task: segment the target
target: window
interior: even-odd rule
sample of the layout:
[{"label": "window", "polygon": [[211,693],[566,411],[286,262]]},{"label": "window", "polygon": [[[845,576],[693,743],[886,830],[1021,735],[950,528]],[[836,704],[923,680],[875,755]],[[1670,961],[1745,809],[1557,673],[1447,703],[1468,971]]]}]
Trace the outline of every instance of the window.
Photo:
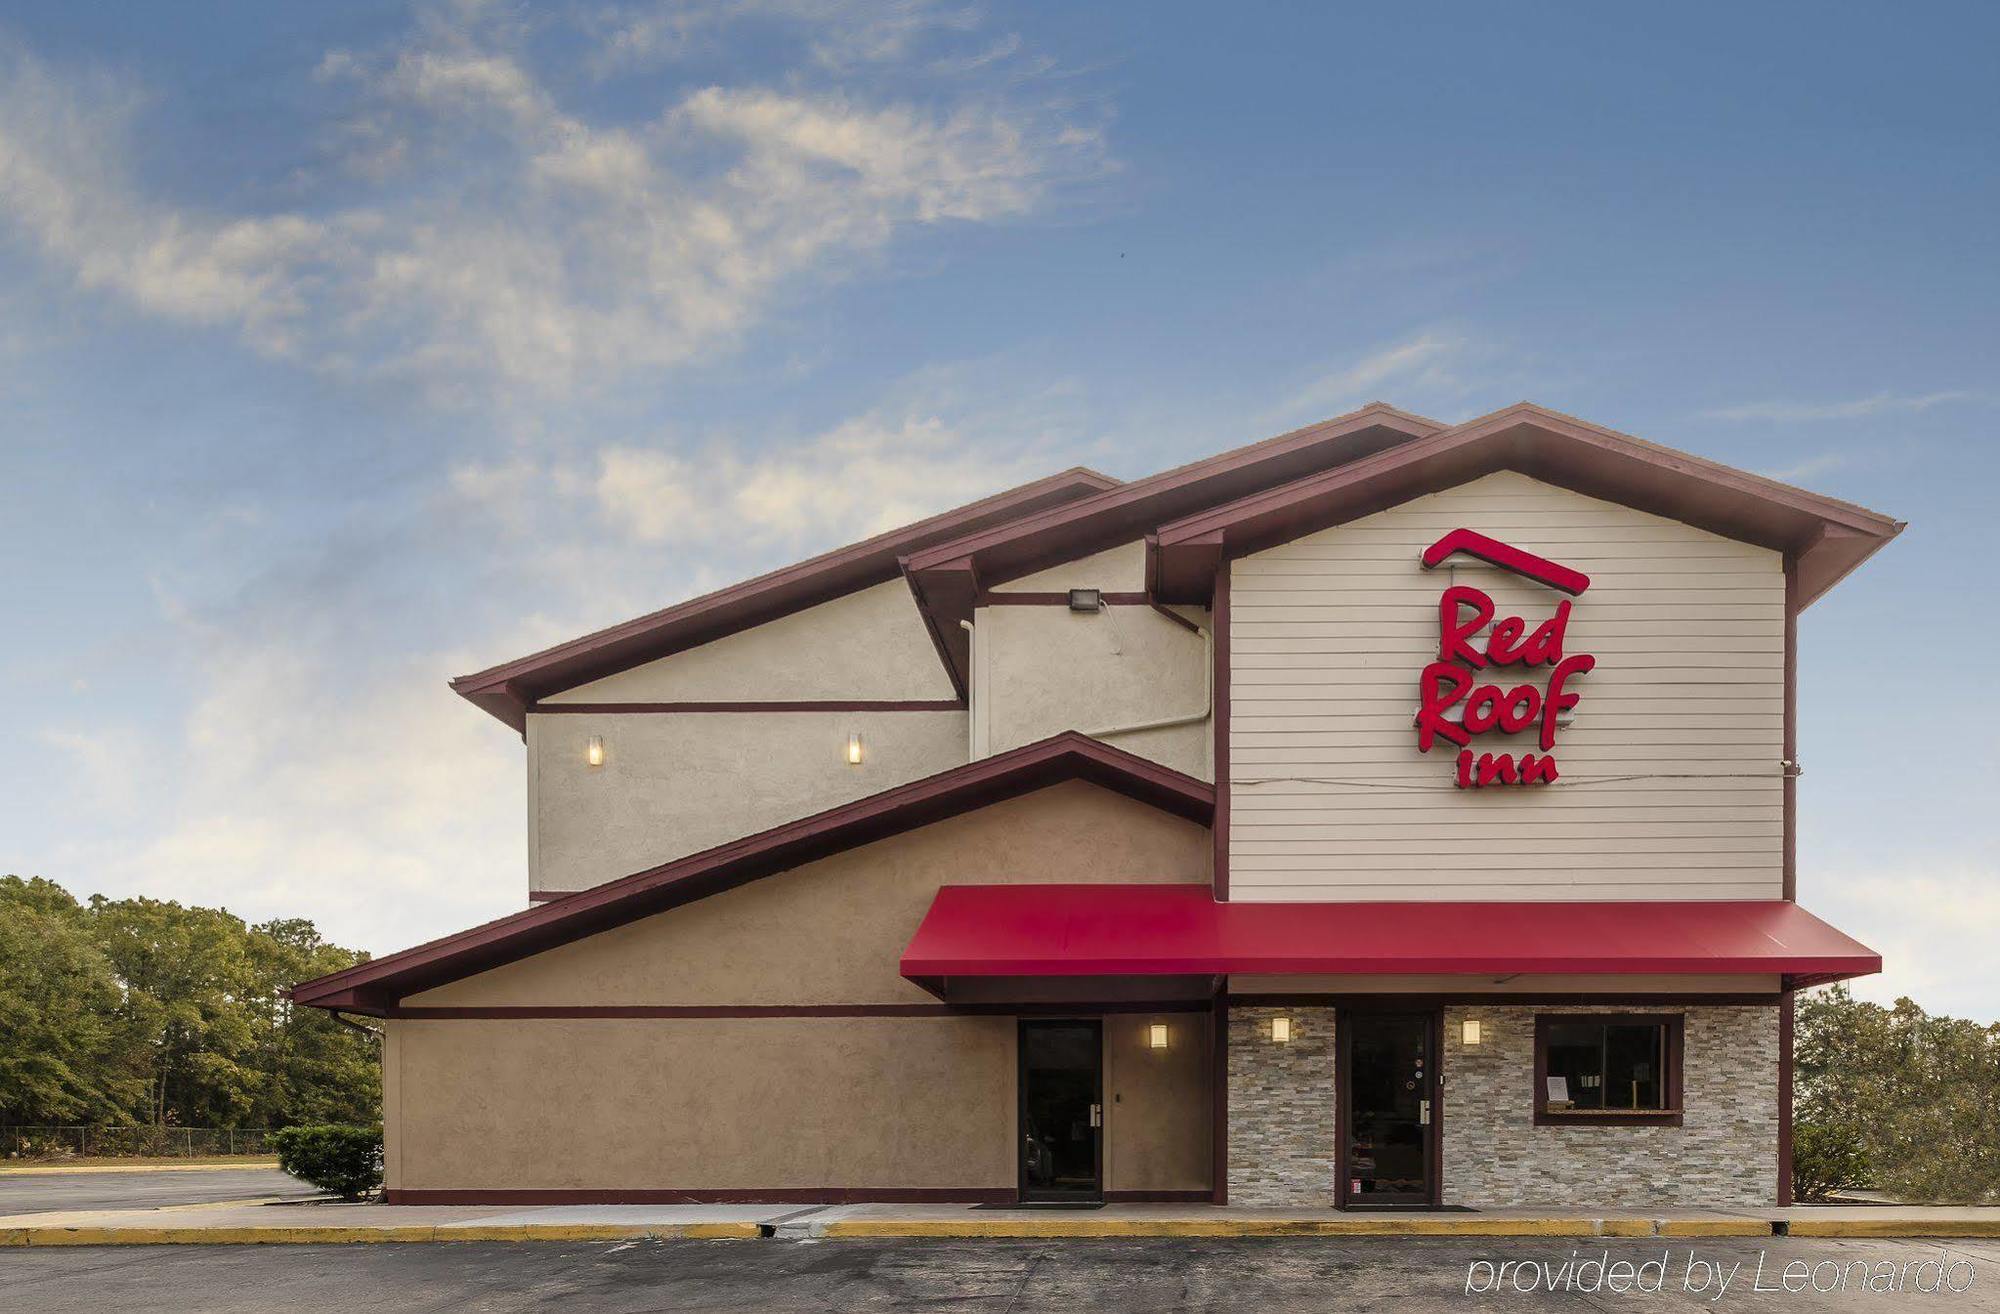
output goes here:
[{"label": "window", "polygon": [[1683,1016],[1678,1014],[1543,1014],[1536,1018],[1535,1071],[1535,1120],[1537,1124],[1681,1125],[1681,1063]]}]

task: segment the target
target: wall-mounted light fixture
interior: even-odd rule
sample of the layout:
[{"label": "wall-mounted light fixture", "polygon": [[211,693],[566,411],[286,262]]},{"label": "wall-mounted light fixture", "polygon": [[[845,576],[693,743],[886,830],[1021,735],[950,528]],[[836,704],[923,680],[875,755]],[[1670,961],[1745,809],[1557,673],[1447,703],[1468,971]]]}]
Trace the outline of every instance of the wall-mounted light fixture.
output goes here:
[{"label": "wall-mounted light fixture", "polygon": [[1290,1043],[1292,1036],[1292,1019],[1288,1016],[1276,1016],[1271,1019],[1270,1036],[1272,1042],[1282,1044]]},{"label": "wall-mounted light fixture", "polygon": [[1478,1046],[1483,1044],[1483,1028],[1482,1021],[1477,1018],[1466,1018],[1461,1020],[1461,1041],[1466,1046]]},{"label": "wall-mounted light fixture", "polygon": [[1073,612],[1094,613],[1101,611],[1103,606],[1102,591],[1095,588],[1073,588],[1068,591],[1068,609]]},{"label": "wall-mounted light fixture", "polygon": [[603,739],[599,736],[590,736],[587,742],[585,757],[587,764],[591,767],[601,767],[605,761],[605,748]]},{"label": "wall-mounted light fixture", "polygon": [[1169,1029],[1166,1023],[1153,1023],[1148,1025],[1147,1034],[1147,1043],[1149,1048],[1159,1050],[1168,1048],[1169,1040]]},{"label": "wall-mounted light fixture", "polygon": [[859,765],[863,763],[864,757],[864,750],[862,736],[858,733],[850,733],[847,739],[846,754],[846,762],[851,765]]}]

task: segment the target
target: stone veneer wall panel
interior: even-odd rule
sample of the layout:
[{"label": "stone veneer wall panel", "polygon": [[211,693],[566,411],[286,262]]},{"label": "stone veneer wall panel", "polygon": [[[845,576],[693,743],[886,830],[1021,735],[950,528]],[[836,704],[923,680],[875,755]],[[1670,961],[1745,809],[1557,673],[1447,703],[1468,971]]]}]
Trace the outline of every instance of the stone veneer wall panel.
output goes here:
[{"label": "stone veneer wall panel", "polygon": [[[1626,1207],[1770,1206],[1776,1202],[1778,1117],[1778,1008],[1767,1006],[1605,1007],[1540,1007],[1484,1005],[1445,1008],[1443,1123],[1443,1202],[1448,1205],[1495,1207],[1537,1205]],[[1683,1126],[1538,1126],[1533,1123],[1534,1019],[1538,1013],[1677,1012],[1684,1015]],[[1462,1043],[1460,1021],[1474,1015],[1483,1023],[1484,1044],[1469,1048]],[[1232,1031],[1231,1118],[1237,1115]]]},{"label": "stone veneer wall panel", "polygon": [[[1231,1205],[1331,1206],[1336,1202],[1336,1081],[1335,1012],[1331,1007],[1231,1007],[1228,1020],[1228,1192]],[[1282,1015],[1292,1018],[1292,1040],[1286,1045],[1270,1040],[1271,1018]]]}]

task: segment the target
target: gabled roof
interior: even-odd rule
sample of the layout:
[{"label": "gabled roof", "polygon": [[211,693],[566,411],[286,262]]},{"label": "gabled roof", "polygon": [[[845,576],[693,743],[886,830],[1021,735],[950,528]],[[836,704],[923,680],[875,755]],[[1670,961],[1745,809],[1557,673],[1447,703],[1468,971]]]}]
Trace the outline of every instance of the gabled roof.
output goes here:
[{"label": "gabled roof", "polygon": [[1661,446],[1524,402],[1330,470],[1190,515],[1160,528],[1150,549],[1149,580],[1160,602],[1209,601],[1219,563],[1502,470],[1514,470],[1554,484],[1788,554],[1796,561],[1798,607],[1810,603],[1900,532],[1904,523],[1870,510]]},{"label": "gabled roof", "polygon": [[1067,780],[1081,779],[1201,824],[1212,824],[1216,796],[1212,785],[1082,735],[1067,731],[1033,744],[989,757],[695,854],[421,945],[292,987],[293,1001],[311,1006],[378,1015],[403,996],[461,978],[846,850]]},{"label": "gabled roof", "polygon": [[1118,480],[1080,466],[773,572],[452,681],[453,690],[518,730],[524,729],[526,708],[536,699],[659,658],[898,577],[899,558],[928,546],[1001,525],[1118,487]]},{"label": "gabled roof", "polygon": [[1354,412],[1113,488],[1103,493],[942,542],[908,555],[903,568],[962,696],[969,680],[969,638],[958,622],[971,619],[977,595],[984,588],[1147,535],[1162,523],[1396,447],[1445,428],[1440,423],[1375,401]]}]

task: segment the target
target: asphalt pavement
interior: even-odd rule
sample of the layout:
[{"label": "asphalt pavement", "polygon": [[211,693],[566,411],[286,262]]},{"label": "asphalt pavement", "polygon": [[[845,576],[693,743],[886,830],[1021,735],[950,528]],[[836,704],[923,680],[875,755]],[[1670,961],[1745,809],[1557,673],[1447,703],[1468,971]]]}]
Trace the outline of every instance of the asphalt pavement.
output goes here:
[{"label": "asphalt pavement", "polygon": [[[336,1246],[179,1246],[0,1250],[0,1311],[66,1312],[339,1310],[600,1312],[677,1311],[831,1312],[951,1310],[967,1314],[1226,1312],[1374,1311],[1416,1314],[1447,1310],[1731,1310],[1750,1314],[1836,1310],[2000,1311],[2000,1242],[1828,1241],[1799,1238],[1714,1242],[1304,1238],[1255,1240],[991,1241],[657,1241],[586,1244],[375,1244]],[[1635,1268],[1660,1260],[1659,1294],[1589,1289],[1600,1255]],[[1718,1302],[1708,1290],[1689,1290],[1692,1261],[1734,1272],[1731,1285]],[[1507,1261],[1537,1264],[1532,1289],[1484,1290]],[[1780,1277],[1795,1262],[1826,1288],[1784,1291]],[[1538,1289],[1567,1262],[1585,1289]],[[1859,1280],[1900,1272],[1903,1290],[1859,1290]],[[1963,1291],[1912,1289],[1943,1275]]]},{"label": "asphalt pavement", "polygon": [[0,1215],[98,1209],[128,1209],[206,1203],[267,1197],[308,1198],[320,1192],[274,1168],[226,1169],[211,1170],[0,1174]]}]

